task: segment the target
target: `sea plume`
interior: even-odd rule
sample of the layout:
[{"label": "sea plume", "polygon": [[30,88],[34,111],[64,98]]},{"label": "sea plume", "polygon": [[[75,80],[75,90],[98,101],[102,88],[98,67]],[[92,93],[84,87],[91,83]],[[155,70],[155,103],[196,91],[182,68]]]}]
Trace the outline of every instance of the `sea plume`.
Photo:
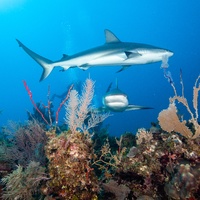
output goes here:
[{"label": "sea plume", "polygon": [[105,113],[105,114],[97,112],[93,109],[92,105],[92,101],[94,94],[94,81],[90,79],[87,79],[84,84],[82,90],[82,95],[79,95],[77,91],[75,90],[71,90],[69,98],[68,103],[65,104],[66,112],[65,117],[65,121],[69,128],[72,132],[73,133],[77,131],[84,132],[82,133],[87,133],[90,129],[94,127],[98,124],[106,119],[109,115],[109,113]]}]

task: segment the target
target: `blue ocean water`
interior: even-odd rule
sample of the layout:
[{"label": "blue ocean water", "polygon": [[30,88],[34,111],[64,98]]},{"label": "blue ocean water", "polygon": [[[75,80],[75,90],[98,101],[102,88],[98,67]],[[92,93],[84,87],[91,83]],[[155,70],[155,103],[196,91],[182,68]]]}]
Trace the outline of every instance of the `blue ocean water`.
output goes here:
[{"label": "blue ocean water", "polygon": [[[115,113],[104,122],[105,125],[109,123],[109,133],[112,135],[120,135],[126,131],[135,133],[137,129],[142,127],[149,128],[152,122],[156,122],[159,112],[168,106],[170,96],[173,96],[173,91],[170,85],[163,75],[163,71],[160,67],[161,63],[156,63],[145,65],[136,65],[120,73],[116,73],[121,67],[96,67],[83,71],[79,69],[70,69],[64,72],[60,72],[59,69],[55,69],[48,78],[41,82],[39,80],[43,69],[19,47],[15,39],[18,39],[31,49],[41,55],[52,60],[57,60],[61,58],[63,54],[73,54],[105,43],[104,29],[109,29],[122,41],[144,43],[168,49],[174,52],[174,56],[169,59],[170,70],[177,89],[181,95],[180,79],[180,67],[182,70],[185,89],[185,95],[191,106],[192,102],[192,88],[197,77],[200,73],[200,42],[199,38],[200,32],[200,1],[174,0],[163,1],[155,0],[142,0],[138,1],[134,0],[116,1],[112,0],[108,1],[104,0],[99,1],[63,0],[52,1],[26,0],[0,0],[0,20],[1,24],[0,39],[0,50],[1,54],[0,73],[0,78],[1,82],[0,87],[1,94],[0,101],[0,109],[2,112],[0,115],[0,126],[6,125],[9,120],[20,122],[27,120],[27,110],[32,112],[32,106],[22,81],[25,80],[32,92],[35,102],[42,102],[47,105],[47,100],[48,86],[50,86],[51,94],[61,94],[67,90],[70,84],[78,82],[84,82],[86,78],[91,77],[95,82],[95,94],[94,103],[97,107],[101,105],[101,100],[107,89],[108,85],[118,79],[119,88],[128,95],[130,103],[152,107],[155,109],[149,110],[135,111]],[[60,112],[59,122],[61,125],[64,121],[64,109]],[[60,99],[54,102],[55,111],[58,108]]]}]

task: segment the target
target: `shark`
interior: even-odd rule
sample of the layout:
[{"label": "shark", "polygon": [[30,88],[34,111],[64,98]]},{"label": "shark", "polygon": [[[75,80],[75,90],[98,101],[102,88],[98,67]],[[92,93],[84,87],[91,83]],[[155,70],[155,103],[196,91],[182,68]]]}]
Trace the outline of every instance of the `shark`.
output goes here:
[{"label": "shark", "polygon": [[141,106],[137,105],[129,104],[129,102],[127,94],[122,91],[118,88],[118,84],[116,80],[116,88],[115,88],[111,90],[110,89],[112,85],[112,82],[109,86],[107,90],[105,95],[103,96],[102,101],[103,105],[100,109],[99,107],[99,111],[106,112],[119,112],[135,110],[148,109],[152,109],[151,107]]},{"label": "shark", "polygon": [[83,70],[86,70],[91,67],[100,66],[122,66],[118,72],[122,71],[133,65],[138,65],[152,63],[162,61],[164,57],[171,57],[173,54],[173,52],[169,50],[161,48],[146,44],[138,43],[124,42],[120,41],[116,35],[107,29],[105,31],[105,42],[103,45],[99,46],[77,53],[73,55],[69,55],[63,54],[63,56],[60,60],[56,61],[52,61],[34,52],[28,48],[21,42],[17,39],[16,39],[20,47],[22,47],[24,51],[36,61],[43,69],[43,71],[40,80],[41,81],[48,77],[49,75],[55,67],[61,67],[63,72],[71,68],[77,67]]}]

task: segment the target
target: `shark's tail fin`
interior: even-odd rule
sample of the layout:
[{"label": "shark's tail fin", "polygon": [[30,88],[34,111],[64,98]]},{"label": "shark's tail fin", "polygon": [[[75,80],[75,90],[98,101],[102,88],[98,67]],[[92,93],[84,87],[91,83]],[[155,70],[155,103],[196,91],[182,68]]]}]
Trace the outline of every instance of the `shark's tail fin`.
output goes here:
[{"label": "shark's tail fin", "polygon": [[53,70],[54,66],[52,61],[41,56],[32,51],[24,45],[18,40],[16,39],[20,47],[22,47],[24,51],[32,57],[36,62],[42,66],[43,70],[43,72],[41,76],[40,81],[44,80],[51,72]]}]

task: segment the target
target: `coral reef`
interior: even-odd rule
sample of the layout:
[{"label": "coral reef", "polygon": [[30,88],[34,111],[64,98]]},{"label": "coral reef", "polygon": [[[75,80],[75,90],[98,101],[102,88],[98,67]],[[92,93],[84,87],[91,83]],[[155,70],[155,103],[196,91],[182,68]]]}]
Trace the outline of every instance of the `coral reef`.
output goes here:
[{"label": "coral reef", "polygon": [[[106,190],[114,194],[114,198],[118,199],[118,194],[115,193],[113,189],[109,190],[109,182],[112,188],[113,182],[109,181],[117,181],[119,187],[122,184],[130,189],[130,194],[126,193],[126,198],[140,199],[141,195],[146,195],[147,199],[168,199],[169,196],[173,199],[185,199],[180,195],[190,198],[199,198],[198,194],[200,187],[200,176],[200,157],[199,144],[196,140],[192,140],[192,144],[181,136],[175,134],[165,134],[160,128],[160,133],[153,133],[143,129],[139,129],[136,135],[136,145],[126,150],[124,146],[120,145],[121,152],[117,151],[113,153],[108,141],[102,147],[100,156],[95,160],[94,165],[97,165],[104,175],[102,178],[103,184],[106,183]],[[123,141],[123,134],[120,140],[122,145]],[[184,191],[183,195],[179,193]],[[172,195],[172,190],[174,191]]]},{"label": "coral reef", "polygon": [[[0,169],[1,183],[4,187],[2,199],[16,199],[75,200],[122,200],[129,199],[133,200],[152,199],[158,200],[162,199],[177,200],[193,200],[200,199],[200,140],[198,116],[198,94],[200,90],[200,86],[198,86],[200,75],[197,79],[193,89],[193,107],[194,113],[190,110],[187,100],[184,96],[184,89],[182,86],[182,96],[178,96],[172,80],[170,81],[175,93],[174,97],[170,99],[169,108],[160,112],[158,119],[159,123],[152,123],[152,127],[148,129],[141,128],[134,134],[127,132],[123,134],[118,138],[109,136],[107,129],[99,126],[109,115],[109,113],[97,113],[92,105],[92,101],[94,93],[94,83],[91,79],[87,79],[82,89],[82,94],[71,88],[67,94],[65,106],[66,111],[65,120],[65,125],[61,127],[55,126],[46,127],[35,120],[30,121],[24,125],[19,124],[17,127],[9,129],[2,129],[0,141]],[[188,121],[182,121],[178,115],[176,101],[180,102],[185,106],[191,117]]]}]

